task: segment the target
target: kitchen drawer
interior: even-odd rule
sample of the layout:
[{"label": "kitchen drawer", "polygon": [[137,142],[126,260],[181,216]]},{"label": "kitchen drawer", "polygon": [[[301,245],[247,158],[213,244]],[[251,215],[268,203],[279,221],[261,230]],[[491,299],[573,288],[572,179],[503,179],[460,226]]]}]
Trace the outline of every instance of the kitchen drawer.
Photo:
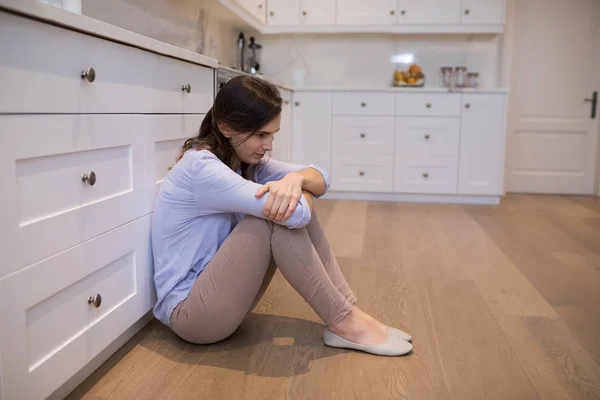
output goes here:
[{"label": "kitchen drawer", "polygon": [[404,193],[441,194],[457,194],[458,161],[457,157],[437,156],[397,156],[395,163],[394,186],[394,191]]},{"label": "kitchen drawer", "polygon": [[78,115],[0,115],[0,128],[2,144],[0,148],[0,184],[6,192],[2,199],[0,235],[4,248],[0,253],[0,277],[48,257],[150,212],[152,208],[150,187],[144,182],[145,166],[150,140],[144,126],[143,115]]},{"label": "kitchen drawer", "polygon": [[400,93],[396,95],[396,115],[401,116],[425,116],[448,117],[459,117],[461,114],[461,95],[452,93]]},{"label": "kitchen drawer", "polygon": [[460,118],[396,118],[396,154],[415,155],[440,155],[457,156],[458,154],[460,129]]},{"label": "kitchen drawer", "polygon": [[352,116],[365,115],[371,115],[390,116],[394,115],[394,103],[395,101],[393,93],[363,92],[341,92],[333,94],[333,115],[348,115]]},{"label": "kitchen drawer", "polygon": [[150,54],[148,63],[150,79],[144,84],[143,93],[143,107],[145,113],[196,113],[200,114],[207,113],[212,106],[214,97],[214,69],[160,55]]},{"label": "kitchen drawer", "polygon": [[[147,53],[141,50],[40,22],[6,13],[0,11],[0,85],[2,93],[0,97],[0,113],[134,113],[142,111],[142,83],[148,79],[144,57]],[[95,74],[93,82],[82,77],[82,71],[92,68]]]},{"label": "kitchen drawer", "polygon": [[392,192],[393,188],[393,182],[394,162],[393,155],[371,155],[349,154],[333,154],[332,158],[331,183],[331,190],[336,191],[379,192]]},{"label": "kitchen drawer", "polygon": [[154,199],[162,183],[178,158],[182,146],[187,139],[192,137],[197,136],[200,125],[205,115],[203,114],[189,114],[187,115],[150,115],[144,116],[148,125],[152,140],[152,160],[149,164],[153,166],[153,172],[151,185],[154,187]]},{"label": "kitchen drawer", "polygon": [[130,223],[0,280],[0,319],[5,327],[0,338],[0,351],[3,365],[11,367],[3,369],[3,391],[6,399],[42,399],[49,395],[151,309],[150,297],[152,274],[150,251],[150,227],[151,217],[148,215]]},{"label": "kitchen drawer", "polygon": [[332,145],[333,152],[340,153],[369,154],[393,154],[394,150],[394,117],[353,116],[333,116]]}]

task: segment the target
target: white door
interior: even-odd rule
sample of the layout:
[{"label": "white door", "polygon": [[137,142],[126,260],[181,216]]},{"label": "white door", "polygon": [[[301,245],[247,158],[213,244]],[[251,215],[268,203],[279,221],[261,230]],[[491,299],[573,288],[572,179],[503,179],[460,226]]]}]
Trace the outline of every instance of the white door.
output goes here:
[{"label": "white door", "polygon": [[261,23],[265,24],[266,20],[266,0],[237,0],[237,2],[253,16],[258,19]]},{"label": "white door", "polygon": [[316,164],[329,172],[331,165],[331,158],[330,154],[331,144],[331,127],[332,97],[331,93],[323,93],[295,92],[293,96],[293,103],[292,122],[293,129],[292,142],[292,158],[294,163],[301,164]]},{"label": "white door", "polygon": [[600,51],[600,29],[593,30],[600,14],[600,0],[518,0],[515,7],[516,17],[514,46],[511,70],[511,97],[509,117],[509,133],[507,167],[507,191],[514,192],[569,194],[592,194],[594,189],[594,171],[600,118],[591,119],[591,103],[584,100],[592,97],[592,92],[600,90],[600,66],[593,59]]},{"label": "white door", "polygon": [[[462,24],[479,25],[503,24],[505,19],[504,16],[505,14],[506,0],[462,0]],[[523,0],[517,0],[517,2],[522,2]],[[524,0],[526,2],[530,0]]]},{"label": "white door", "polygon": [[461,0],[399,0],[398,5],[398,24],[459,24],[461,20]]},{"label": "white door", "polygon": [[338,0],[337,5],[337,23],[340,25],[395,25],[397,20],[397,0]]},{"label": "white door", "polygon": [[506,94],[464,94],[460,138],[458,195],[490,195],[497,196],[503,194],[503,167],[505,135],[505,114]]},{"label": "white door", "polygon": [[268,26],[297,26],[299,23],[299,0],[268,0],[267,4],[268,8],[267,15]]},{"label": "white door", "polygon": [[336,0],[301,0],[301,23],[304,25],[334,25],[335,23]]}]

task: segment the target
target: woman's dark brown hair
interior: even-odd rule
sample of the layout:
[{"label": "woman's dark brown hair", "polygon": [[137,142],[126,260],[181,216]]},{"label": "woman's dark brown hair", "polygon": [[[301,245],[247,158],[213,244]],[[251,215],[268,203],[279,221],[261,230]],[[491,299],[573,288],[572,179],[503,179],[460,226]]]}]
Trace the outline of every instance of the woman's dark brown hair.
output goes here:
[{"label": "woman's dark brown hair", "polygon": [[215,99],[213,107],[209,110],[202,122],[197,136],[186,140],[181,150],[179,160],[188,149],[208,149],[230,168],[235,170],[240,166],[240,162],[230,141],[219,129],[218,123],[222,123],[227,125],[236,132],[247,133],[249,137],[280,114],[282,101],[280,94],[276,87],[262,79],[248,76],[238,76],[228,81],[219,91]]}]

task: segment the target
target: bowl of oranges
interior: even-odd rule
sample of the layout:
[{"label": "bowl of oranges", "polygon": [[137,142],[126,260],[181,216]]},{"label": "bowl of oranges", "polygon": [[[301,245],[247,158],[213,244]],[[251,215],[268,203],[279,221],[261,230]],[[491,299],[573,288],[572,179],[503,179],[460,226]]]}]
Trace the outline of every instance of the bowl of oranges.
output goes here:
[{"label": "bowl of oranges", "polygon": [[408,70],[404,71],[397,69],[394,72],[394,86],[407,87],[423,87],[425,82],[425,77],[420,66],[416,64],[413,64],[409,66]]}]

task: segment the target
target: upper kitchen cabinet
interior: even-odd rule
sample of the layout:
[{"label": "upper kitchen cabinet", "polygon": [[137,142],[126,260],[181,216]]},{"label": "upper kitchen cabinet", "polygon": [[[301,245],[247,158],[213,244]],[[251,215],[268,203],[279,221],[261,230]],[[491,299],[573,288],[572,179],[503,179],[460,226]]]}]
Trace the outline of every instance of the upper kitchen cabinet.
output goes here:
[{"label": "upper kitchen cabinet", "polygon": [[300,20],[302,25],[313,25],[311,26],[320,25],[324,26],[331,25],[335,25],[336,17],[336,0],[301,0],[301,11]]},{"label": "upper kitchen cabinet", "polygon": [[239,5],[248,12],[255,18],[259,20],[262,24],[266,24],[266,0],[236,0]]},{"label": "upper kitchen cabinet", "polygon": [[368,1],[360,0],[337,0],[337,25],[392,25],[396,24],[397,18],[397,0],[372,0]]},{"label": "upper kitchen cabinet", "polygon": [[428,25],[433,24],[459,24],[461,21],[461,10],[462,4],[461,0],[398,0],[398,24],[409,24],[413,25],[418,24]]},{"label": "upper kitchen cabinet", "polygon": [[461,23],[464,25],[499,25],[504,23],[505,19],[505,0],[462,0],[462,14]]},{"label": "upper kitchen cabinet", "polygon": [[299,24],[299,0],[269,0],[267,4],[267,17],[268,25],[273,26],[295,26]]}]

